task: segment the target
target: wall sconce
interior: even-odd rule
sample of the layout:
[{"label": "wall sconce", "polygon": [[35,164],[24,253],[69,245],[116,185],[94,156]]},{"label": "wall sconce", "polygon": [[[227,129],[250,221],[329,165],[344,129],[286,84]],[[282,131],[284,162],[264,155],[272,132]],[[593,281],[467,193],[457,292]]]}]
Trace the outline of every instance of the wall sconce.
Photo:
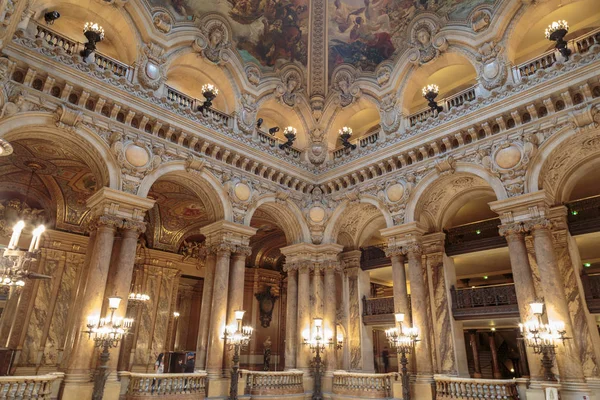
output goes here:
[{"label": "wall sconce", "polygon": [[430,84],[425,86],[422,90],[423,97],[428,101],[428,105],[433,113],[438,113],[442,111],[443,107],[439,106],[435,100],[439,93],[439,87],[434,84]]},{"label": "wall sconce", "polygon": [[53,25],[56,20],[60,18],[60,13],[56,11],[49,11],[44,14],[44,19],[47,25]]},{"label": "wall sconce", "polygon": [[205,99],[204,103],[200,106],[198,107],[198,111],[202,111],[206,109],[208,109],[212,106],[212,102],[216,97],[218,94],[218,90],[214,85],[210,84],[204,84],[201,89],[203,95]]},{"label": "wall sconce", "polygon": [[284,135],[287,140],[287,142],[279,145],[280,149],[284,150],[291,147],[293,144],[296,138],[297,130],[291,126],[289,126],[284,129]]},{"label": "wall sconce", "polygon": [[407,367],[408,361],[406,355],[411,354],[418,340],[418,330],[415,328],[403,327],[404,317],[405,317],[403,313],[395,313],[396,327],[388,329],[385,332],[391,347],[396,349],[397,352],[400,357],[401,371],[401,376],[403,391],[403,400],[410,400],[410,381]]},{"label": "wall sconce", "polygon": [[83,32],[88,41],[84,46],[84,48],[81,52],[81,56],[86,60],[96,49],[96,44],[104,39],[104,30],[101,26],[94,22],[86,22],[84,26]]},{"label": "wall sconce", "polygon": [[229,400],[237,400],[239,372],[240,350],[244,348],[248,345],[254,329],[250,326],[242,326],[243,317],[246,311],[241,310],[236,310],[234,314],[236,322],[236,326],[230,326],[226,327],[223,336],[227,343],[234,351],[233,360],[233,364],[231,372],[230,393]]},{"label": "wall sconce", "polygon": [[568,61],[571,53],[571,50],[567,47],[567,43],[564,39],[569,29],[568,24],[566,20],[559,20],[551,23],[545,30],[545,37],[550,40],[556,42],[555,48],[559,51],[562,56]]},{"label": "wall sconce", "polygon": [[340,138],[343,145],[345,149],[351,148],[349,149],[354,150],[356,149],[356,145],[349,142],[349,140],[352,135],[352,129],[348,127],[344,127],[339,130],[339,132]]}]

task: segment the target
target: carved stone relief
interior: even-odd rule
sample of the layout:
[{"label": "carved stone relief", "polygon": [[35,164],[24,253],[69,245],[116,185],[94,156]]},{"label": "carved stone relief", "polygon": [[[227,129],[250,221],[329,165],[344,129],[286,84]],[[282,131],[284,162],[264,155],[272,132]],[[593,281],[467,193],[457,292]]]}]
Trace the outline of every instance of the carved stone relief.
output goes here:
[{"label": "carved stone relief", "polygon": [[412,63],[420,65],[425,64],[432,61],[438,57],[440,53],[446,50],[448,46],[447,40],[439,33],[440,27],[437,21],[430,17],[424,17],[413,22],[410,31],[410,43],[411,49],[408,54],[408,58]]},{"label": "carved stone relief", "polygon": [[219,18],[219,19],[213,16],[209,19],[202,21],[202,26],[200,35],[196,40],[193,45],[194,50],[202,53],[202,55],[213,63],[218,64],[222,61],[228,62],[225,50],[230,49],[231,45],[230,39],[231,37],[231,31],[225,21]]}]

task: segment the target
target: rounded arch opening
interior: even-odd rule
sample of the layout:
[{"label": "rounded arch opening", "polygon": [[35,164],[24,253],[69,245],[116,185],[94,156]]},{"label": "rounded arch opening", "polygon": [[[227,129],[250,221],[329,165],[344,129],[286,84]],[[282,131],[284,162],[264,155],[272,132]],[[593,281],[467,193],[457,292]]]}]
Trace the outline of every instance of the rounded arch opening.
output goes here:
[{"label": "rounded arch opening", "polygon": [[378,107],[372,102],[362,97],[357,100],[337,113],[330,126],[327,133],[327,143],[329,148],[338,148],[341,144],[339,130],[343,127],[348,127],[352,129],[352,139],[358,138],[379,130],[380,128],[380,116]]},{"label": "rounded arch opening", "polygon": [[294,127],[297,131],[297,135],[293,147],[301,150],[307,147],[308,141],[308,134],[305,129],[305,125],[299,115],[293,110],[281,104],[275,98],[270,98],[260,105],[257,114],[257,120],[262,117],[263,121],[260,130],[268,134],[272,128],[278,128],[277,132],[273,131],[272,135],[282,141],[286,141],[283,132],[285,127],[290,126]]}]

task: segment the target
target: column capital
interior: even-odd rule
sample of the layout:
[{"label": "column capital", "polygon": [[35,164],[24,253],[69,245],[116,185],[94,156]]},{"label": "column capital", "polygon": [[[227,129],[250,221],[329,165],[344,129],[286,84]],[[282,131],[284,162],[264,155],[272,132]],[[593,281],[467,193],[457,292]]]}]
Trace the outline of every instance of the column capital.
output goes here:
[{"label": "column capital", "polygon": [[309,268],[318,268],[322,265],[332,262],[337,262],[339,254],[343,250],[343,246],[338,244],[325,244],[299,243],[281,248],[281,253],[286,256],[286,264],[291,265],[298,262],[306,262],[312,264]]},{"label": "column capital", "polygon": [[512,223],[503,224],[499,226],[499,236],[506,236],[507,240],[513,238],[523,236],[525,232],[525,229],[522,222],[514,222]]},{"label": "column capital", "polygon": [[86,205],[91,209],[92,215],[108,215],[119,219],[120,221],[127,220],[143,222],[145,213],[154,206],[155,201],[153,200],[106,187],[102,187],[87,200]]},{"label": "column capital", "polygon": [[343,269],[347,270],[351,268],[360,268],[361,253],[360,249],[346,252],[340,254],[341,265]]},{"label": "column capital", "polygon": [[136,234],[143,233],[146,231],[146,223],[142,221],[136,221],[128,219],[124,220],[123,221],[122,230],[134,231]]},{"label": "column capital", "polygon": [[522,227],[527,231],[534,233],[542,230],[546,230],[550,231],[553,225],[551,220],[545,217],[536,217],[538,218],[533,218],[524,222]]},{"label": "column capital", "polygon": [[251,255],[252,253],[252,249],[250,246],[240,245],[236,245],[233,253],[234,257],[241,257],[245,258]]},{"label": "column capital", "polygon": [[422,244],[416,241],[411,242],[406,244],[402,247],[405,254],[410,257],[412,256],[417,257],[421,257],[423,253],[423,248]]},{"label": "column capital", "polygon": [[397,245],[391,246],[388,245],[385,250],[386,257],[404,256],[404,253],[402,247]]},{"label": "column capital", "polygon": [[238,224],[229,221],[221,220],[200,228],[200,233],[206,237],[205,243],[209,252],[228,251],[235,254],[237,251],[244,252],[244,248],[249,246],[250,238],[256,233],[257,229],[249,226]]},{"label": "column capital", "polygon": [[498,214],[501,220],[502,224],[507,224],[523,222],[540,217],[546,217],[549,213],[550,209],[554,203],[553,198],[544,190],[492,202],[489,203],[490,209]]}]

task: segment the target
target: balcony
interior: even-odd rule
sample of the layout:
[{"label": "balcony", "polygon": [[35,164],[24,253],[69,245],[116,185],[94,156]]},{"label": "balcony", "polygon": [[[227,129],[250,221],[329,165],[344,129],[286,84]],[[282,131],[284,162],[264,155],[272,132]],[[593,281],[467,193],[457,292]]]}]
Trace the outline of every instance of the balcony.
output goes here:
[{"label": "balcony", "polygon": [[464,378],[436,375],[434,376],[436,391],[436,399],[441,400],[451,400],[492,399],[515,400],[519,400],[519,394],[517,388],[517,384],[515,380],[506,380],[492,379],[494,380]]},{"label": "balcony", "polygon": [[507,318],[512,317],[519,318],[519,312],[517,298],[514,285],[513,283],[482,287],[459,289],[452,287],[451,289],[452,307],[453,315],[456,320],[473,320],[495,318]]},{"label": "balcony", "polygon": [[[466,103],[475,100],[476,96],[476,89],[477,85],[474,85],[460,92],[442,99],[437,102],[442,106],[443,110],[441,112],[447,112],[454,108],[461,106]],[[434,115],[430,108],[426,108],[408,116],[411,127],[423,122]]]},{"label": "balcony", "polygon": [[481,221],[452,228],[446,231],[445,246],[446,254],[450,256],[466,253],[504,247],[506,246],[506,241],[499,233],[498,228],[501,223],[499,218],[492,219]]},{"label": "balcony", "polygon": [[391,262],[390,258],[386,256],[385,251],[386,246],[382,244],[383,245],[378,245],[361,248],[361,259],[360,261],[361,269],[364,270],[374,269],[386,266],[390,266]]},{"label": "balcony", "polygon": [[[363,297],[363,323],[366,325],[392,325],[395,323],[394,312],[395,314],[394,305],[394,299],[392,295],[388,297],[369,298]],[[412,314],[411,308],[410,295],[408,295],[408,299],[409,309],[407,313]]]},{"label": "balcony", "polygon": [[600,274],[596,274],[588,275],[587,273],[583,272],[581,277],[585,295],[586,300],[589,311],[593,314],[600,314]]},{"label": "balcony", "polygon": [[[355,144],[359,153],[362,148],[367,148],[371,145],[375,144],[379,140],[380,125],[378,124],[360,137],[356,139],[350,141],[350,143]],[[342,146],[340,146],[333,151],[333,158],[338,159],[344,157],[352,151],[350,149]]]},{"label": "balcony", "polygon": [[396,398],[394,391],[394,382],[398,377],[398,373],[376,374],[358,373],[342,371],[335,371],[333,374],[333,394],[332,399],[360,398],[375,399],[385,399]]},{"label": "balcony", "polygon": [[566,204],[568,211],[568,224],[571,235],[577,235],[600,231],[600,196],[596,196],[571,202]]}]

